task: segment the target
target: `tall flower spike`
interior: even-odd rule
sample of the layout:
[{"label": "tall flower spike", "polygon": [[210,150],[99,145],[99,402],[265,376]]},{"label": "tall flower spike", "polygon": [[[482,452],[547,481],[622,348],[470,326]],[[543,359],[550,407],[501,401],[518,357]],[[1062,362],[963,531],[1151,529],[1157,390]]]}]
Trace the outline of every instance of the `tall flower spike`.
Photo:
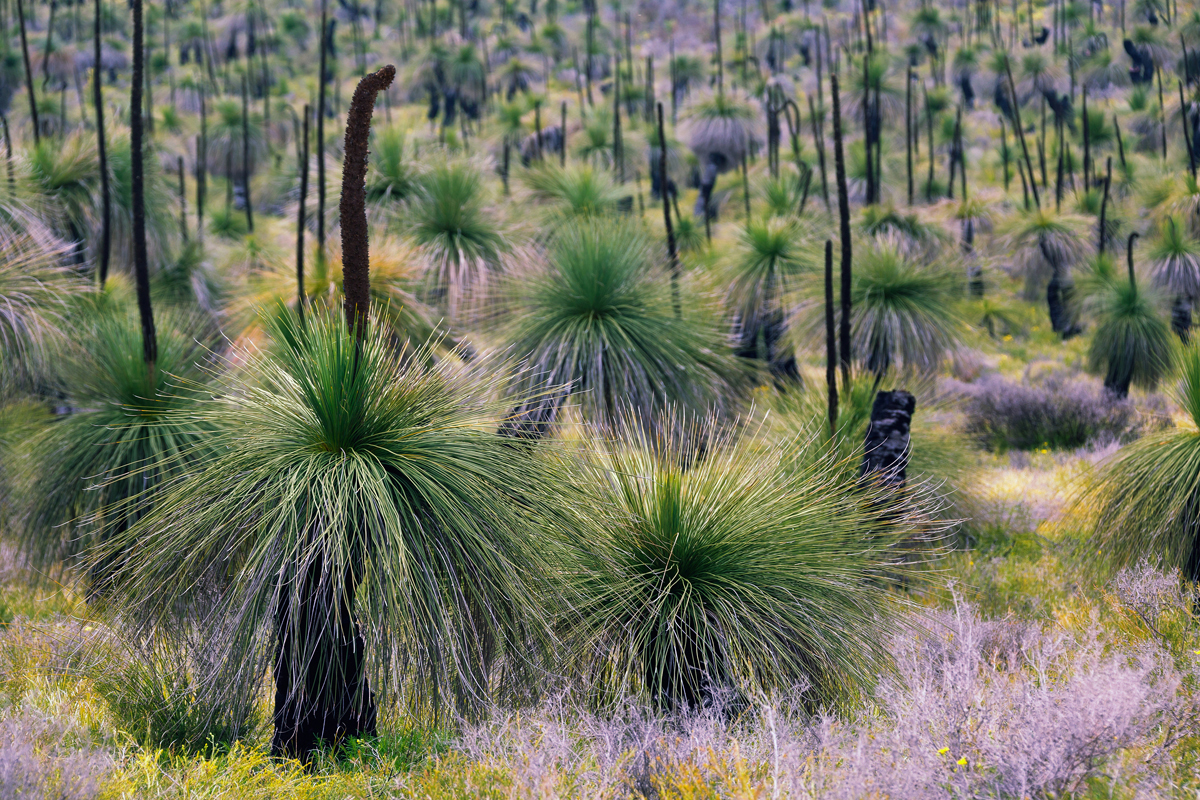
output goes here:
[{"label": "tall flower spike", "polygon": [[344,287],[346,323],[360,341],[365,337],[370,297],[368,230],[365,201],[365,180],[368,163],[368,140],[371,118],[377,94],[390,86],[396,74],[394,65],[387,65],[375,73],[366,76],[359,81],[352,98],[347,121],[344,144],[343,182],[339,209],[341,224]]}]

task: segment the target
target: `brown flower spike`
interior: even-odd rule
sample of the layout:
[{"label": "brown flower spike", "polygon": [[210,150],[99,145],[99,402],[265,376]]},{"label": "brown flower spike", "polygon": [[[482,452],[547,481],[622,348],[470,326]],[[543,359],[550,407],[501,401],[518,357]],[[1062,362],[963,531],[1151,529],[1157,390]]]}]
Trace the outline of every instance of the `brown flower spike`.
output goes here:
[{"label": "brown flower spike", "polygon": [[387,65],[378,71],[361,79],[354,92],[349,111],[345,135],[342,191],[339,207],[342,241],[343,273],[343,288],[347,324],[360,341],[365,337],[370,297],[368,230],[365,200],[365,180],[368,163],[368,139],[372,114],[377,94],[390,86],[396,74],[394,65]]}]

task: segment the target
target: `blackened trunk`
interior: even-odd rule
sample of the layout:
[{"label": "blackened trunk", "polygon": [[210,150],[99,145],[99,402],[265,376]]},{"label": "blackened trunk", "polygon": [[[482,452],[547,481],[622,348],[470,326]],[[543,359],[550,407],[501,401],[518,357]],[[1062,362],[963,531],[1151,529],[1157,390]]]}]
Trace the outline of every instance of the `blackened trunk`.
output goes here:
[{"label": "blackened trunk", "polygon": [[249,114],[249,106],[248,77],[243,73],[242,80],[242,176],[245,210],[249,233],[253,234],[254,230],[250,185],[251,172],[250,167]]},{"label": "blackened trunk", "polygon": [[906,118],[905,123],[906,145],[906,164],[908,203],[911,207],[914,200],[913,158],[912,141],[912,83],[913,77],[911,67],[907,71],[906,90]]},{"label": "blackened trunk", "polygon": [[1181,294],[1175,297],[1172,307],[1171,318],[1171,327],[1182,343],[1187,344],[1190,337],[1190,329],[1192,321],[1192,298]]},{"label": "blackened trunk", "polygon": [[97,141],[102,209],[101,236],[98,257],[98,274],[101,288],[107,280],[111,247],[111,198],[107,165],[105,128],[102,92],[101,45],[101,27],[102,17],[101,0],[94,0],[94,49],[93,96],[97,121]]},{"label": "blackened trunk", "polygon": [[309,132],[310,107],[305,104],[304,113],[302,148],[300,163],[300,186],[297,225],[297,308],[299,321],[303,324],[306,299],[304,268],[304,236],[306,221],[306,202],[308,190]]},{"label": "blackened trunk", "polygon": [[1122,399],[1127,398],[1132,377],[1132,367],[1114,360],[1109,363],[1103,386],[1117,398]]},{"label": "blackened trunk", "polygon": [[204,232],[203,219],[204,208],[207,198],[207,135],[206,86],[202,80],[199,87],[200,101],[200,117],[201,131],[197,141],[197,205],[198,237],[202,244]]},{"label": "blackened trunk", "polygon": [[1090,126],[1088,123],[1087,108],[1087,87],[1083,86],[1081,94],[1082,111],[1083,155],[1083,184],[1085,193],[1089,190],[1091,183]]},{"label": "blackened trunk", "polygon": [[185,244],[188,240],[188,234],[186,218],[186,188],[185,183],[183,157],[179,156],[177,159],[177,166],[179,189],[180,215],[180,225],[181,239]]},{"label": "blackened trunk", "polygon": [[823,125],[816,112],[811,95],[808,98],[814,142],[817,151],[819,168],[820,168],[822,197],[827,211],[831,209],[827,181],[826,158],[823,137]]},{"label": "blackened trunk", "polygon": [[928,202],[932,202],[933,198],[935,169],[935,153],[933,133],[933,113],[929,100],[927,90],[924,95],[926,111],[929,156],[929,162],[928,177],[926,189],[926,198]]},{"label": "blackened trunk", "polygon": [[1098,253],[1103,255],[1107,236],[1106,226],[1107,224],[1106,217],[1111,181],[1111,155],[1106,160],[1106,174],[1101,208],[1098,225]]},{"label": "blackened trunk", "polygon": [[961,105],[957,111],[955,126],[952,136],[949,163],[949,176],[946,195],[948,199],[953,199],[956,168],[958,161],[958,141],[961,124]]},{"label": "blackened trunk", "polygon": [[318,259],[324,259],[326,234],[325,229],[325,212],[326,188],[324,146],[324,123],[326,112],[327,46],[327,0],[321,0],[321,46],[319,62],[318,101],[316,127],[317,193],[317,229]]},{"label": "blackened trunk", "polygon": [[718,164],[711,155],[705,164],[701,177],[701,183],[694,211],[694,215],[702,215],[708,221],[711,217],[711,200],[719,170]]},{"label": "blackened trunk", "polygon": [[1118,117],[1115,111],[1113,116],[1114,126],[1114,130],[1118,146],[1119,158],[1122,166],[1122,170],[1126,170],[1126,166],[1125,153],[1123,143],[1123,138],[1120,130]]},{"label": "blackened trunk", "polygon": [[1040,198],[1034,178],[1032,163],[1029,153],[1020,114],[1020,105],[1011,70],[1011,66],[1006,56],[1005,64],[1007,76],[1012,96],[1012,105],[1014,120],[1014,128],[1016,129],[1021,146],[1028,179],[1028,188],[1032,194],[1036,206],[1040,209]]},{"label": "blackened trunk", "polygon": [[667,240],[671,282],[672,300],[675,318],[679,318],[681,314],[679,291],[680,271],[675,239],[670,212],[670,205],[668,193],[665,189],[668,185],[667,164],[665,133],[662,103],[657,103],[657,113],[659,148],[659,185],[664,188],[662,195],[662,201],[665,229]]},{"label": "blackened trunk", "polygon": [[866,204],[871,206],[875,201],[875,171],[872,163],[873,151],[873,142],[871,132],[869,62],[869,57],[864,55],[863,64],[864,90],[863,107],[864,152],[866,161]]},{"label": "blackened trunk", "polygon": [[1070,328],[1070,315],[1068,307],[1069,290],[1061,276],[1061,270],[1056,267],[1047,288],[1047,305],[1053,331],[1065,336]]},{"label": "blackened trunk", "polygon": [[851,302],[852,280],[851,274],[852,256],[850,213],[846,173],[837,75],[831,75],[831,90],[835,147],[835,156],[841,247],[841,308],[840,331],[840,361],[844,387],[848,390],[850,381],[851,351],[850,337],[851,333]]},{"label": "blackened trunk", "polygon": [[[23,8],[23,0],[17,0],[18,19],[21,43],[26,86],[30,108],[35,146],[40,140],[40,131],[36,101],[33,84],[30,58],[27,39],[26,23]],[[95,68],[99,71],[99,61]]]},{"label": "blackened trunk", "polygon": [[836,382],[836,362],[837,358],[835,330],[835,313],[834,309],[832,240],[825,240],[825,272],[824,276],[825,298],[826,371],[828,419],[831,437],[836,435],[838,412],[838,392]]},{"label": "blackened trunk", "polygon": [[295,593],[299,608],[291,608],[292,588],[280,586],[281,601],[275,615],[276,641],[274,731],[271,750],[274,755],[305,760],[323,746],[340,746],[349,738],[375,735],[378,710],[365,673],[365,643],[353,614],[353,601],[357,582],[348,569],[342,594],[335,591],[330,575],[324,573],[319,559],[309,567]]},{"label": "blackened trunk", "polygon": [[133,59],[131,85],[130,115],[132,228],[137,300],[142,329],[144,360],[152,372],[157,358],[157,347],[155,325],[151,306],[145,224],[144,171],[142,109],[142,92],[144,84],[143,0],[132,0],[133,34]]},{"label": "blackened trunk", "polygon": [[903,489],[906,483],[906,470],[910,453],[910,433],[912,418],[915,408],[915,397],[907,391],[879,391],[874,398],[870,421],[865,438],[863,459],[860,470],[860,479],[869,480],[892,489]]},{"label": "blackened trunk", "polygon": [[716,49],[715,56],[717,64],[717,74],[718,94],[723,93],[723,60],[721,38],[721,18],[720,0],[714,0],[714,24],[715,46]]}]

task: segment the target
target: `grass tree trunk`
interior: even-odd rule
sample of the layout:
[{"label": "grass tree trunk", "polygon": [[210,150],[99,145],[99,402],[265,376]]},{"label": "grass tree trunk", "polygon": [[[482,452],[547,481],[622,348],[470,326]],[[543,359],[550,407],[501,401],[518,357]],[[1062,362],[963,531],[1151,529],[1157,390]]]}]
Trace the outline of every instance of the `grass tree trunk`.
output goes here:
[{"label": "grass tree trunk", "polygon": [[1067,299],[1067,289],[1062,269],[1055,260],[1051,260],[1052,275],[1047,287],[1047,304],[1052,330],[1065,338],[1070,327],[1070,317]]},{"label": "grass tree trunk", "polygon": [[242,179],[244,195],[245,211],[249,233],[254,233],[254,228],[250,184],[251,171],[250,166],[249,110],[249,97],[248,76],[244,73],[242,77]]},{"label": "grass tree trunk", "polygon": [[927,91],[924,94],[926,112],[928,136],[929,162],[929,167],[926,190],[926,200],[932,204],[933,200],[935,169],[935,153],[933,133],[933,115],[932,108],[930,104]]},{"label": "grass tree trunk", "polygon": [[824,279],[826,358],[827,407],[831,438],[836,435],[838,414],[838,394],[836,376],[837,351],[836,345],[833,281],[833,248],[832,241],[827,239],[825,243]]},{"label": "grass tree trunk", "polygon": [[912,68],[909,66],[906,83],[906,118],[905,123],[906,145],[906,161],[907,191],[908,205],[912,205],[914,200],[913,158],[912,141],[912,87],[913,75]]},{"label": "grass tree trunk", "polygon": [[[27,29],[24,12],[23,0],[17,0],[18,21],[21,43],[25,81],[30,109],[34,140],[36,145],[40,140],[40,129],[32,76],[31,63],[27,39]],[[99,71],[99,62],[95,68]]]},{"label": "grass tree trunk", "polygon": [[311,114],[311,108],[305,104],[300,162],[300,184],[297,225],[296,265],[297,287],[297,310],[299,319],[303,325],[306,298],[304,276],[304,242],[306,203],[308,189],[309,121]]},{"label": "grass tree trunk", "polygon": [[[276,615],[277,643],[275,667],[276,699],[272,748],[274,753],[304,759],[323,743],[339,744],[348,738],[375,734],[377,707],[365,673],[365,643],[354,615],[354,597],[362,573],[351,564],[337,587],[319,559],[301,576],[293,576],[300,584],[298,609],[282,602]],[[368,228],[365,205],[365,190],[370,122],[376,96],[393,82],[396,69],[390,65],[360,80],[352,99],[346,126],[343,180],[340,204],[346,325],[360,344],[366,335],[370,295]]]},{"label": "grass tree trunk", "polygon": [[870,480],[892,489],[903,489],[906,482],[906,472],[910,451],[910,434],[912,418],[915,408],[915,397],[907,391],[880,391],[875,396],[864,444],[864,451],[860,472],[860,479]]},{"label": "grass tree trunk", "polygon": [[849,201],[847,184],[838,80],[836,73],[830,77],[831,87],[835,159],[841,246],[841,314],[839,335],[840,343],[840,362],[844,386],[848,391],[850,382],[851,342],[851,326],[850,322],[852,280],[851,273],[852,255]]},{"label": "grass tree trunk", "polygon": [[1171,324],[1172,330],[1179,338],[1184,345],[1188,344],[1190,337],[1190,329],[1192,322],[1192,315],[1193,297],[1183,294],[1179,294],[1173,299],[1171,315]]},{"label": "grass tree trunk", "polygon": [[1107,226],[1106,217],[1111,184],[1112,162],[1111,155],[1106,159],[1106,175],[1103,188],[1103,194],[1098,224],[1098,253],[1103,254],[1105,250],[1105,246],[1107,237],[1106,224]]},{"label": "grass tree trunk", "polygon": [[1084,86],[1081,93],[1082,117],[1083,151],[1083,181],[1084,191],[1087,192],[1091,185],[1091,175],[1092,169],[1090,139],[1090,128],[1088,120],[1087,103],[1087,87]]},{"label": "grass tree trunk", "polygon": [[93,95],[97,125],[97,142],[102,213],[101,226],[101,237],[98,255],[98,280],[102,288],[107,279],[111,247],[111,198],[108,175],[102,87],[101,50],[101,38],[102,16],[101,0],[94,0],[94,43]]},{"label": "grass tree trunk", "polygon": [[326,111],[327,45],[327,0],[321,0],[321,38],[319,64],[318,101],[316,124],[317,195],[317,258],[323,261],[325,250],[325,190],[326,186],[324,148],[324,123]]},{"label": "grass tree trunk", "polygon": [[1127,168],[1123,143],[1123,138],[1120,129],[1118,115],[1114,112],[1113,117],[1115,137],[1118,145],[1118,154],[1122,169],[1127,175]]},{"label": "grass tree trunk", "polygon": [[1040,197],[1038,193],[1036,183],[1033,179],[1033,172],[1032,163],[1029,153],[1020,114],[1020,105],[1011,70],[1011,65],[1007,56],[1005,62],[1007,79],[1011,92],[1014,126],[1020,143],[1028,177],[1028,187],[1032,194],[1036,207],[1040,209]]},{"label": "grass tree trunk", "polygon": [[150,293],[145,223],[145,208],[142,105],[142,93],[144,85],[143,0],[132,0],[133,36],[133,57],[131,87],[130,114],[132,228],[137,300],[142,329],[144,360],[152,372],[157,358],[157,342]]},{"label": "grass tree trunk", "polygon": [[714,0],[714,25],[715,47],[715,55],[717,70],[717,79],[718,93],[723,95],[723,59],[721,39],[721,15],[720,0]]},{"label": "grass tree trunk", "polygon": [[[1134,367],[1134,361],[1130,358],[1110,358],[1104,380],[1104,386],[1118,398],[1123,398],[1127,397],[1132,380]],[[1131,290],[1136,293],[1136,280],[1133,257],[1133,245],[1139,234],[1135,231],[1129,235],[1127,243],[1127,258],[1128,278]]]},{"label": "grass tree trunk", "polygon": [[807,98],[809,107],[814,141],[814,145],[817,151],[821,180],[822,197],[827,211],[831,209],[827,181],[826,159],[823,135],[823,125],[818,117],[811,95]]},{"label": "grass tree trunk", "polygon": [[184,172],[183,156],[177,156],[177,167],[179,191],[178,195],[180,204],[180,226],[181,240],[186,244],[188,240],[187,218],[186,211],[186,188]]},{"label": "grass tree trunk", "polygon": [[662,103],[657,103],[657,112],[659,151],[659,181],[664,217],[664,223],[667,240],[671,280],[673,310],[676,318],[681,316],[679,288],[680,269],[670,211],[670,203],[668,186],[667,155]]},{"label": "grass tree trunk", "polygon": [[864,85],[863,108],[864,153],[866,161],[866,205],[872,205],[875,200],[875,173],[872,163],[872,149],[873,145],[871,133],[870,89],[869,74],[869,56],[863,56],[863,71]]}]

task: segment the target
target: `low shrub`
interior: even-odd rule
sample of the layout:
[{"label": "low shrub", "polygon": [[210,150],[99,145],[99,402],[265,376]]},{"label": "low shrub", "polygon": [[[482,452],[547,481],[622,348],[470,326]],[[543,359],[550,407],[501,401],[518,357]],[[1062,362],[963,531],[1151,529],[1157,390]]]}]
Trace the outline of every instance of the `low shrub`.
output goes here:
[{"label": "low shrub", "polygon": [[18,715],[0,721],[0,798],[55,798],[59,800],[85,800],[99,796],[114,765],[111,756],[103,750],[93,747],[79,731],[60,719],[27,709]]},{"label": "low shrub", "polygon": [[1124,442],[1137,437],[1146,422],[1129,399],[1121,399],[1092,382],[1061,373],[1055,373],[1036,383],[1027,380],[1017,384],[992,373],[971,384],[960,384],[958,388],[965,397],[966,432],[984,447],[995,451],[1047,449],[1060,450],[1074,449],[1092,443],[1116,440]]}]

